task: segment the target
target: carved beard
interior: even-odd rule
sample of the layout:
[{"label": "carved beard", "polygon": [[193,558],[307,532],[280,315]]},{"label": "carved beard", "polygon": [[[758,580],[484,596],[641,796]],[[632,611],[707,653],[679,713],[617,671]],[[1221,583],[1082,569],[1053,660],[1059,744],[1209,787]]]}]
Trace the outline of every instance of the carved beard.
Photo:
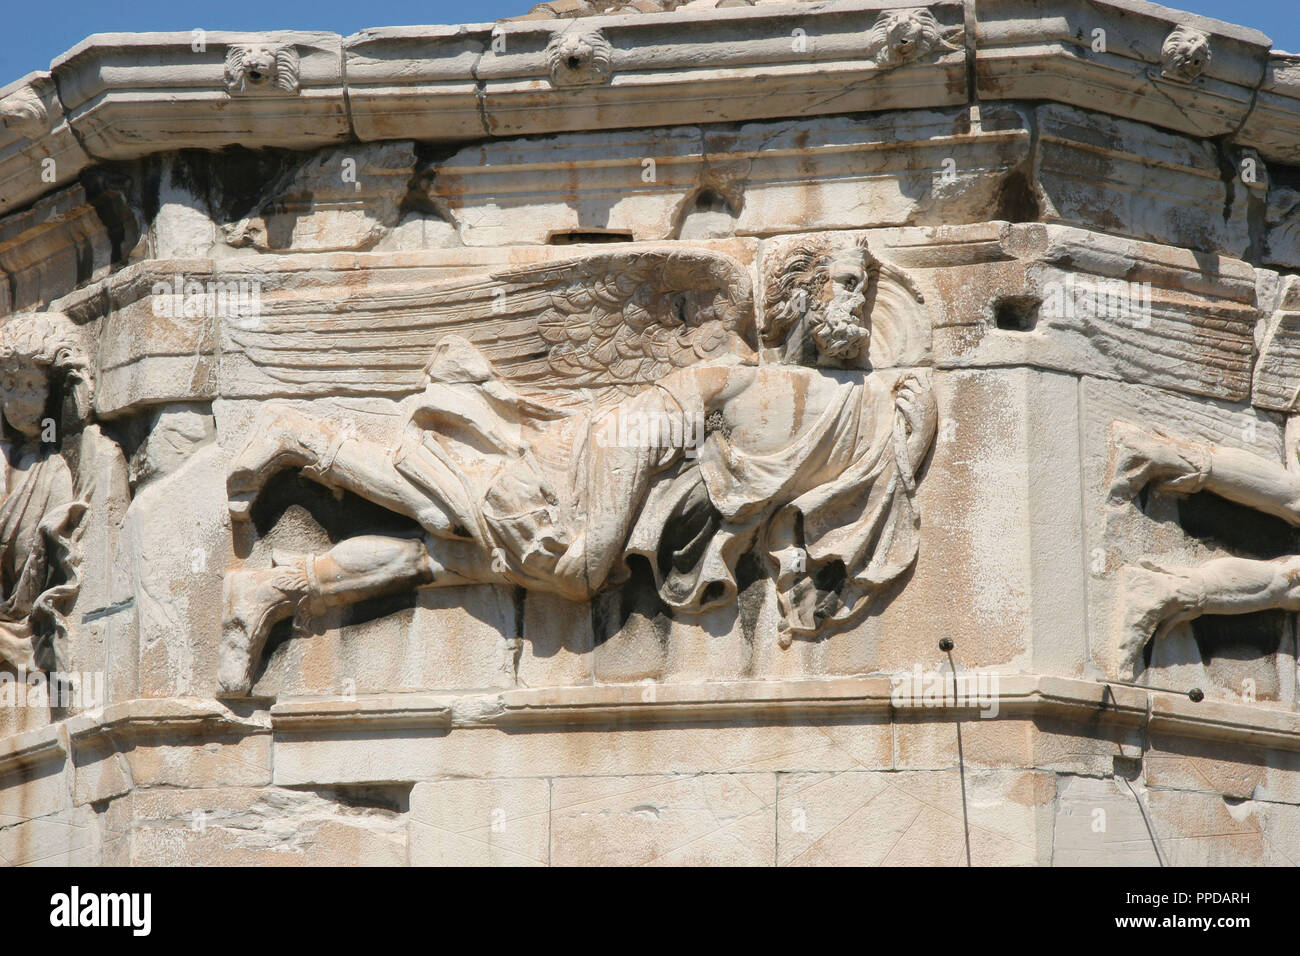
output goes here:
[{"label": "carved beard", "polygon": [[813,339],[821,354],[832,359],[850,359],[858,357],[866,350],[870,337],[870,329],[857,316],[855,306],[860,303],[849,304],[853,296],[837,295],[823,312],[810,316]]}]

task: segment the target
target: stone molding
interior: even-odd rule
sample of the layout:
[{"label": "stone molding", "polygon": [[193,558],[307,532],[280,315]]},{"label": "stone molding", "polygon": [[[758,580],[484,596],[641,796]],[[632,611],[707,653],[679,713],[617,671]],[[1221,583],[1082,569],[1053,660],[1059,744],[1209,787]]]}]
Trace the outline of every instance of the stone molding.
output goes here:
[{"label": "stone molding", "polygon": [[[398,727],[444,730],[492,727],[504,729],[608,723],[646,725],[704,720],[792,719],[819,716],[896,716],[903,711],[891,702],[891,677],[890,676],[771,681],[656,684],[651,695],[643,683],[575,687],[515,689],[488,695],[401,695],[348,699],[279,700],[270,707],[272,729],[277,733],[343,732]],[[1148,725],[1151,732],[1300,751],[1300,713],[1213,701],[1192,702],[1184,693],[1148,691],[1113,683],[1040,675],[1001,675],[996,696],[999,714],[1018,717],[1040,714],[1092,719],[1129,727]],[[941,717],[977,718],[976,707],[948,707],[926,712]]]},{"label": "stone molding", "polygon": [[[515,689],[497,693],[411,694],[278,700],[262,711],[254,698],[241,714],[217,700],[197,698],[134,699],[0,740],[0,780],[85,752],[97,752],[106,741],[120,753],[151,741],[199,748],[216,733],[243,737],[268,734],[295,743],[321,738],[360,738],[376,732],[403,731],[422,735],[488,728],[506,731],[610,725],[626,728],[707,722],[777,722],[872,717],[893,720],[980,720],[976,707],[899,708],[891,702],[891,679],[888,675],[846,678],[657,684],[649,694],[644,683]],[[1300,713],[1275,708],[1207,700],[1195,704],[1183,693],[1144,690],[1104,681],[1024,674],[1000,676],[996,693],[998,720],[1046,716],[1136,730],[1149,734],[1300,752]]]},{"label": "stone molding", "polygon": [[[1273,51],[1262,33],[1136,0],[1055,0],[1048,12],[1019,0],[938,1],[922,7],[909,0],[838,0],[817,6],[798,3],[451,26],[378,28],[346,37],[325,33],[175,33],[94,35],[53,61],[49,72],[34,73],[0,90],[0,104],[10,104],[16,119],[0,131],[0,212],[21,207],[99,161],[133,158],[181,148],[261,147],[311,148],[336,143],[404,138],[450,143],[493,137],[910,109],[932,109],[1004,99],[1038,99],[1086,108],[1196,136],[1224,136],[1272,161],[1300,162],[1300,69],[1295,56]],[[611,48],[612,74],[593,83],[555,84],[546,50],[566,31],[598,32]],[[296,87],[268,84],[254,95],[229,93],[225,64],[231,48],[274,48],[298,63]],[[871,36],[887,13],[925,9],[941,33],[923,54],[873,59]],[[1190,80],[1165,70],[1165,43],[1179,30],[1206,35],[1211,55]],[[1093,30],[1105,30],[1108,53],[1091,50]],[[55,162],[43,179],[41,159]],[[967,88],[969,60],[976,88]]]}]

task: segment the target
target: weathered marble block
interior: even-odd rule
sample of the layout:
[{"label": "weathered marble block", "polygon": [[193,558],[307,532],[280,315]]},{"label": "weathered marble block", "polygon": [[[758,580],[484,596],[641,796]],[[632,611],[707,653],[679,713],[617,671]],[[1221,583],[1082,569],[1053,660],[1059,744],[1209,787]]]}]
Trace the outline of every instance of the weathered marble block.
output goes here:
[{"label": "weathered marble block", "polygon": [[309,32],[97,35],[0,92],[0,863],[17,865],[1278,865],[1300,855],[1300,135],[1296,62],[1258,32],[1136,0],[837,0],[797,2],[554,1],[500,23],[372,28],[349,37]]}]

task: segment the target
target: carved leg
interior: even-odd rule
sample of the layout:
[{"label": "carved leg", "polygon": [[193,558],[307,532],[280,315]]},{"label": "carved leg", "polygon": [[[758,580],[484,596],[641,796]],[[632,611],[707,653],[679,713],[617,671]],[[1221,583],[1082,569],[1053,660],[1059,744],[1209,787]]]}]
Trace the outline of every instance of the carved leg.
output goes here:
[{"label": "carved leg", "polygon": [[1195,569],[1130,568],[1120,593],[1120,672],[1135,676],[1140,671],[1143,652],[1149,640],[1158,639],[1176,625],[1206,614],[1235,615],[1275,609],[1300,612],[1300,555],[1269,561],[1235,558],[1215,559]]},{"label": "carved leg", "polygon": [[276,623],[294,614],[307,596],[307,577],[304,567],[291,564],[262,570],[244,570],[228,573],[223,584],[224,610],[218,669],[219,695],[245,696],[251,688],[254,668],[260,659],[267,635]]},{"label": "carved leg", "polygon": [[1112,500],[1121,501],[1134,497],[1147,483],[1156,482],[1162,490],[1187,493],[1203,490],[1300,526],[1300,475],[1289,471],[1279,463],[1246,451],[1177,439],[1158,431],[1148,431],[1124,422],[1112,423],[1112,440],[1117,450],[1111,490]]},{"label": "carved leg", "polygon": [[[225,576],[225,607],[218,679],[222,695],[247,695],[267,637],[275,623],[300,612],[323,613],[325,609],[414,588],[433,582],[440,567],[431,560],[423,541],[372,535],[347,539],[321,555],[276,555],[271,569],[235,571]],[[446,583],[457,583],[450,574]]]},{"label": "carved leg", "polygon": [[1128,568],[1119,593],[1119,675],[1125,678],[1134,678],[1141,672],[1145,648],[1150,641],[1173,626],[1175,618],[1199,606],[1202,593],[1195,571],[1163,571],[1150,566]]},{"label": "carved leg", "polygon": [[1300,474],[1291,472],[1277,462],[1237,449],[1217,447],[1213,449],[1204,488],[1224,498],[1282,519],[1293,525],[1300,525]]},{"label": "carved leg", "polygon": [[423,540],[396,538],[378,535],[364,535],[345,540],[314,559],[310,566],[312,611],[344,605],[432,583],[443,569],[432,559]]},{"label": "carved leg", "polygon": [[232,517],[246,520],[251,502],[263,485],[277,472],[286,468],[305,466],[317,462],[326,453],[335,433],[328,423],[310,417],[292,408],[272,405],[261,410],[254,420],[250,438],[230,465],[227,476],[227,489]]},{"label": "carved leg", "polygon": [[231,464],[227,479],[231,516],[236,520],[248,520],[252,500],[271,476],[287,467],[307,468],[310,476],[328,486],[350,491],[389,510],[414,519],[433,534],[450,535],[456,524],[436,501],[412,485],[393,466],[389,447],[348,436],[329,421],[313,418],[290,408],[269,409],[257,418],[252,437]]},{"label": "carved leg", "polygon": [[1163,490],[1189,492],[1200,490],[1210,471],[1211,446],[1180,440],[1157,430],[1150,431],[1122,421],[1114,421],[1111,426],[1111,438],[1116,451],[1109,496],[1113,501],[1122,502],[1133,498],[1147,485],[1156,481]]},{"label": "carved leg", "polygon": [[[230,572],[224,581],[225,610],[218,676],[221,694],[233,696],[248,694],[269,632],[276,623],[293,615],[319,615],[327,609],[430,585],[511,584],[473,542],[400,538],[378,535],[362,535],[345,540],[320,555],[273,554],[273,568]],[[437,547],[436,556],[428,548]]]}]

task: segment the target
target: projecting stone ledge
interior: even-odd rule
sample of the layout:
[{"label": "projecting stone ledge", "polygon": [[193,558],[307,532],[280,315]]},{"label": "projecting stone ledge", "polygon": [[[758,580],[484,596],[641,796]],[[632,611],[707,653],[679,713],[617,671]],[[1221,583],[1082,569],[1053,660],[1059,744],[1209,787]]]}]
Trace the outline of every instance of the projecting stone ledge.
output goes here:
[{"label": "projecting stone ledge", "polygon": [[1257,33],[1147,4],[1075,0],[774,3],[554,0],[525,19],[497,24],[261,35],[212,33],[95,37],[0,95],[0,412],[5,450],[0,604],[0,861],[118,864],[1283,863],[1300,859],[1300,547],[1300,287],[1297,61]]},{"label": "projecting stone ledge", "polygon": [[907,0],[837,0],[827,3],[683,6],[668,11],[584,16],[521,20],[472,25],[376,28],[345,38],[328,32],[96,34],[54,60],[50,67],[0,89],[0,211],[16,208],[73,179],[91,163],[186,148],[271,147],[303,149],[334,143],[402,138],[446,143],[507,136],[912,109],[935,109],[998,100],[1050,100],[1201,137],[1225,137],[1271,161],[1300,163],[1300,67],[1295,56],[1270,51],[1270,39],[1258,32],[1136,0],[1056,0],[1048,10],[1024,0],[939,0],[923,6]]},{"label": "projecting stone ledge", "polygon": [[[291,700],[237,714],[219,702],[190,699],[135,700],[4,741],[0,749],[0,852],[10,864],[151,865],[377,865],[750,864],[887,864],[964,862],[961,796],[968,788],[971,861],[977,865],[1154,864],[1268,864],[1295,858],[1298,815],[1291,786],[1300,740],[1295,715],[1084,681],[1021,674],[969,706],[908,710],[892,704],[889,678],[705,683],[664,687],[651,696],[641,684],[516,690],[497,694],[399,695]],[[1079,823],[1104,806],[1111,825],[1100,835]],[[1131,790],[1122,775],[1143,758],[1148,779]]]}]

